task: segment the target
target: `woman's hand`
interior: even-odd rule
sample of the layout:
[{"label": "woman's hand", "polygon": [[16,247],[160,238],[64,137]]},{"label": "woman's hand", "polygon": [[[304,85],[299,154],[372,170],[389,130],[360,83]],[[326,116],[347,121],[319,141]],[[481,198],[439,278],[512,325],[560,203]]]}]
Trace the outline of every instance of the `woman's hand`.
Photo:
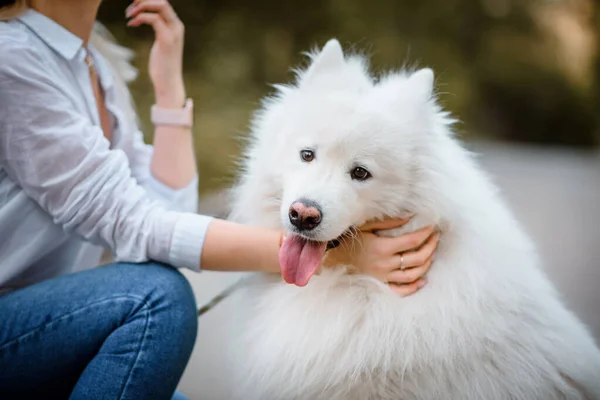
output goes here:
[{"label": "woman's hand", "polygon": [[183,80],[182,65],[184,42],[184,26],[167,0],[135,0],[126,10],[126,15],[129,19],[127,26],[137,27],[143,24],[151,25],[155,32],[155,41],[150,52],[149,65],[149,72],[155,91],[157,105],[168,108],[179,108],[184,106],[186,95]]},{"label": "woman's hand", "polygon": [[325,260],[325,264],[350,264],[356,266],[360,271],[388,284],[392,290],[402,296],[407,296],[414,293],[425,285],[427,281],[424,277],[429,270],[434,259],[439,237],[434,226],[429,226],[414,232],[404,234],[397,237],[383,237],[375,235],[377,231],[387,230],[397,228],[407,223],[409,219],[391,219],[383,221],[371,222],[361,226],[357,232],[356,243],[343,244],[334,249],[329,250]]}]

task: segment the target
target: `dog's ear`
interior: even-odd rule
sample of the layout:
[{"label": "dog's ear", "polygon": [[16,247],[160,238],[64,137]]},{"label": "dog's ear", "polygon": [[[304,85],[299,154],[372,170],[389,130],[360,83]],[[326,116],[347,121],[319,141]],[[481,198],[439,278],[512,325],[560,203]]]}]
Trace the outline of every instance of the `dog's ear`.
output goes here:
[{"label": "dog's ear", "polygon": [[424,68],[410,74],[403,72],[393,74],[382,77],[377,85],[375,94],[383,104],[389,104],[394,109],[398,109],[398,107],[406,107],[412,105],[418,107],[427,105],[433,94],[434,86],[434,75],[432,70],[428,68]]},{"label": "dog's ear", "polygon": [[315,77],[323,73],[330,72],[341,69],[345,63],[344,53],[340,44],[337,39],[330,39],[325,45],[321,51],[315,55],[311,56],[312,62],[308,69],[301,76],[299,84],[304,85],[315,79]]},{"label": "dog's ear", "polygon": [[434,73],[432,69],[428,68],[423,68],[411,74],[408,78],[407,82],[412,93],[418,98],[424,101],[428,101],[431,97],[433,93],[434,85]]}]

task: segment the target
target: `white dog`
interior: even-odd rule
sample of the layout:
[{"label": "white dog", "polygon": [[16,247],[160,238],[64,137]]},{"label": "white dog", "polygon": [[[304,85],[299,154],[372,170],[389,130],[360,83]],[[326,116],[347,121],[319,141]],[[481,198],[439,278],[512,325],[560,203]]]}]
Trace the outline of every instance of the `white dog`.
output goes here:
[{"label": "white dog", "polygon": [[[562,303],[559,295],[541,270],[534,246],[505,205],[496,188],[451,132],[452,119],[435,102],[432,70],[394,72],[375,79],[368,73],[364,56],[344,56],[340,43],[331,39],[320,52],[312,54],[310,67],[299,72],[296,85],[277,86],[277,94],[267,99],[254,121],[241,177],[233,193],[234,202],[231,219],[246,223],[284,229],[289,233],[281,249],[282,274],[287,283],[274,276],[261,276],[239,297],[242,345],[235,353],[237,399],[272,400],[357,399],[502,400],[600,399],[600,352],[584,325]],[[403,299],[383,284],[367,276],[347,272],[349,267],[319,268],[327,243],[339,238],[350,228],[373,218],[405,216],[409,211],[416,214],[409,225],[388,234],[395,235],[431,224],[439,226],[443,235],[425,288]]]}]

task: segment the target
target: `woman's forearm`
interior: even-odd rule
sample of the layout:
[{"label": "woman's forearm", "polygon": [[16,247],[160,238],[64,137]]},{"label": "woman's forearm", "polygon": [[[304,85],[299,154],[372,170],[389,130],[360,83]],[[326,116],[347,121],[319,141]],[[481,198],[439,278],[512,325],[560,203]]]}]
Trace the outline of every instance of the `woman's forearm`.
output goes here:
[{"label": "woman's forearm", "polygon": [[[155,40],[150,52],[149,65],[149,73],[155,92],[157,107],[171,109],[183,109],[186,98],[182,65],[184,42],[184,26],[172,8],[168,1],[136,1],[127,8],[126,14],[129,19],[128,26],[135,27],[146,24],[151,25],[155,32]],[[155,128],[154,147],[154,153],[151,164],[151,171],[154,177],[166,185],[175,189],[186,187],[197,174],[193,144],[193,136],[190,128],[159,125]]]},{"label": "woman's forearm", "polygon": [[[186,186],[193,180],[197,173],[196,161],[194,153],[193,136],[191,128],[163,125],[159,125],[155,127],[154,138],[154,151],[151,164],[151,171],[153,176],[166,185],[175,189],[179,189]],[[185,102],[185,92],[182,84],[180,88],[171,88],[170,92],[162,93],[156,93],[156,104],[160,107],[172,109],[182,108]]]},{"label": "woman's forearm", "polygon": [[228,221],[214,219],[207,230],[201,257],[201,265],[203,270],[224,271],[255,271],[279,273],[280,269],[278,257],[283,233],[277,231],[260,227],[248,226]]}]

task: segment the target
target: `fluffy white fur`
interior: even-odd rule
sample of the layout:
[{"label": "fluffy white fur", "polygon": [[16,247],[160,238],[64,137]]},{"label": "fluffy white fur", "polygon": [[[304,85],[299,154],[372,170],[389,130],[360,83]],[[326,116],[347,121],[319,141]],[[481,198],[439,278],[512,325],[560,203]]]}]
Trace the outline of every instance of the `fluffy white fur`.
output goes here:
[{"label": "fluffy white fur", "polygon": [[[311,53],[312,62],[306,70],[299,71],[296,84],[277,87],[277,94],[267,99],[254,120],[241,177],[233,192],[232,219],[246,223],[291,230],[287,215],[290,204],[299,197],[311,198],[323,207],[323,223],[316,233],[319,240],[331,240],[348,228],[369,219],[415,212],[412,224],[387,234],[396,235],[434,222],[444,231],[435,262],[428,276],[429,285],[407,299],[395,296],[386,286],[366,276],[346,273],[345,266],[323,270],[303,288],[287,285],[274,276],[259,276],[240,297],[237,336],[243,336],[235,353],[236,398],[263,400],[322,399],[487,399],[600,399],[600,352],[584,325],[568,310],[542,270],[533,245],[471,154],[452,135],[450,118],[435,102],[432,70],[390,72],[377,80],[369,74],[364,56],[345,56],[338,42],[331,39],[320,52]],[[348,172],[357,164],[370,170],[374,178],[363,183],[351,180]],[[316,149],[313,163],[303,163],[299,154],[303,148]]]}]

